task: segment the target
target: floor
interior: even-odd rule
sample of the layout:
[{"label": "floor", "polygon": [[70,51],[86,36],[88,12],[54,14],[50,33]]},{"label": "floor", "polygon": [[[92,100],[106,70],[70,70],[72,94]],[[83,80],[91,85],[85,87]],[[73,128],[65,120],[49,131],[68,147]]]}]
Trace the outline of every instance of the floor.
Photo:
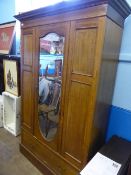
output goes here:
[{"label": "floor", "polygon": [[20,137],[16,137],[9,133],[9,132],[2,128],[0,128],[0,175],[42,175],[26,158],[19,152],[19,147]]}]

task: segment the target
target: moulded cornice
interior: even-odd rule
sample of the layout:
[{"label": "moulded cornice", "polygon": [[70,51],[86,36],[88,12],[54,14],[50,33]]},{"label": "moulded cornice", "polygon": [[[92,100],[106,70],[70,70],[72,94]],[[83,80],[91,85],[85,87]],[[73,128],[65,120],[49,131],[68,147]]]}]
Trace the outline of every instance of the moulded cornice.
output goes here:
[{"label": "moulded cornice", "polygon": [[118,14],[122,14],[121,15],[124,19],[131,13],[131,9],[128,3],[124,0],[109,0],[109,4],[117,11],[120,13]]},{"label": "moulded cornice", "polygon": [[41,8],[34,10],[22,13],[14,16],[17,19],[21,21],[27,20],[29,19],[41,17],[45,16],[49,16],[62,13],[71,11],[76,10],[83,9],[88,7],[95,6],[103,4],[108,4],[114,8],[124,19],[131,13],[131,9],[128,3],[124,0],[72,0],[70,1],[62,2],[57,4],[46,7]]}]

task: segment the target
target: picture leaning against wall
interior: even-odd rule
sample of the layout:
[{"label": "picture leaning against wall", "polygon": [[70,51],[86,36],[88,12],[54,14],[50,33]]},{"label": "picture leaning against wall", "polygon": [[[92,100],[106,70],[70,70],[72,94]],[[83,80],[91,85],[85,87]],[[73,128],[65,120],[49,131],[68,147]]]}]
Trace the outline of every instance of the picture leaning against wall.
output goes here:
[{"label": "picture leaning against wall", "polygon": [[4,60],[4,77],[5,87],[5,91],[9,92],[17,96],[19,96],[19,87],[18,72],[18,66],[17,61],[11,60]]}]

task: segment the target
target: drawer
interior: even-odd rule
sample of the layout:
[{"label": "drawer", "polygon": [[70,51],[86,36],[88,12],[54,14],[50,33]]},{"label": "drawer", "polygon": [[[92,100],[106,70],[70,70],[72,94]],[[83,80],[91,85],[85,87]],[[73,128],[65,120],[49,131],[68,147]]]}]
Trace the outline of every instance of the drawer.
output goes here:
[{"label": "drawer", "polygon": [[54,172],[54,174],[59,175],[75,175],[79,174],[79,170],[71,165],[61,156],[56,152],[53,151],[45,145],[41,144],[38,140],[29,133],[27,131],[23,130],[22,133],[22,144],[38,159],[42,162],[43,162],[43,164]]}]

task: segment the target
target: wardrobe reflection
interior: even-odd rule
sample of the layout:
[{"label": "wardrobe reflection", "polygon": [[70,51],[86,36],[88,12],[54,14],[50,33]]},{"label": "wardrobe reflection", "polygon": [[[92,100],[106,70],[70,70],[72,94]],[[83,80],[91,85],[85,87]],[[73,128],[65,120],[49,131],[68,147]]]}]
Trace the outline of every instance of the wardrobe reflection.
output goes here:
[{"label": "wardrobe reflection", "polygon": [[47,141],[51,141],[55,136],[56,135],[59,122],[59,118],[60,100],[61,95],[62,73],[62,69],[64,54],[63,56],[64,46],[64,37],[59,35],[55,33],[49,33],[49,34],[41,38],[40,39],[40,51],[39,66],[40,64],[39,71],[39,103],[38,107],[39,123],[41,132],[44,137]]}]

